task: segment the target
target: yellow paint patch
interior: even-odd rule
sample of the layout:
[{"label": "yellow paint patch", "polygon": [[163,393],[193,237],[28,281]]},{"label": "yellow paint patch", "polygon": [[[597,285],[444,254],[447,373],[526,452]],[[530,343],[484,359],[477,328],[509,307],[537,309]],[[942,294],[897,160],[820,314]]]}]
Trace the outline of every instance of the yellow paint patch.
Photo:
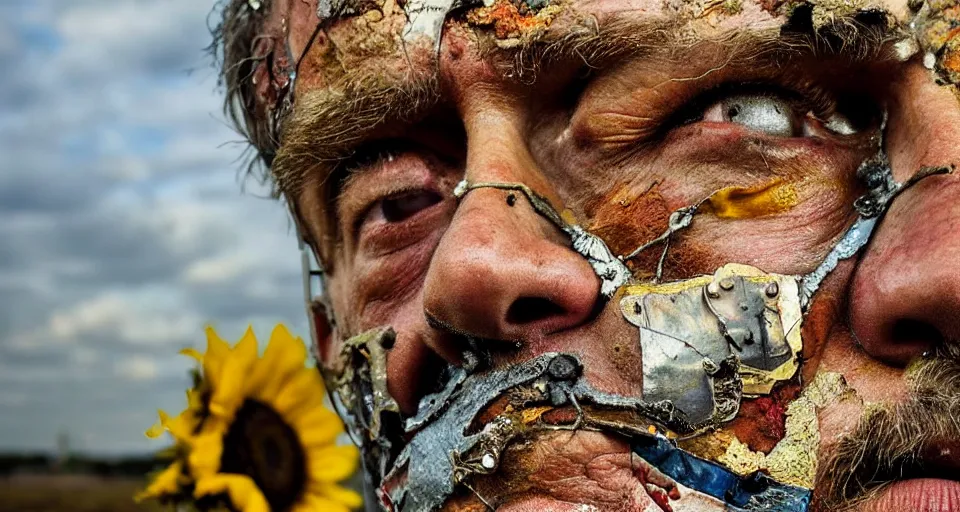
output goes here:
[{"label": "yellow paint patch", "polygon": [[798,204],[798,194],[795,186],[791,183],[785,183],[782,179],[778,178],[769,182],[749,187],[732,186],[721,189],[711,196],[705,206],[717,217],[727,219],[745,219],[765,216],[783,212]]},{"label": "yellow paint patch", "polygon": [[542,406],[528,409],[524,409],[521,414],[521,422],[526,425],[533,423],[539,420],[544,413],[553,409],[553,407],[549,406]]}]

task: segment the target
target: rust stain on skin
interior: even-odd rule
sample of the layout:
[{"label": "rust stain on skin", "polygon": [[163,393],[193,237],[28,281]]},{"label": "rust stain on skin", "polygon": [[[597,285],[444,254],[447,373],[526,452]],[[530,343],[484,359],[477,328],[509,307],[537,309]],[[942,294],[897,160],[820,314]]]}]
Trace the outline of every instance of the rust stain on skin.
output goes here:
[{"label": "rust stain on skin", "polygon": [[[666,201],[655,185],[638,195],[635,188],[628,185],[621,185],[588,206],[586,212],[590,222],[586,229],[604,240],[614,254],[625,254],[660,234],[666,225],[671,212]],[[632,261],[627,263],[633,270],[637,263]]]}]

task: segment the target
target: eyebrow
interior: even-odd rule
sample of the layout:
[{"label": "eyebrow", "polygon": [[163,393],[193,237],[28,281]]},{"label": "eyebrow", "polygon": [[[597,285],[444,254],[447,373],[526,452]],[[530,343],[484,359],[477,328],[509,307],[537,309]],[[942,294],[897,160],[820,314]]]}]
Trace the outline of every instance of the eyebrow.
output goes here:
[{"label": "eyebrow", "polygon": [[[560,62],[578,62],[589,68],[603,68],[625,60],[657,55],[671,60],[688,58],[700,43],[716,43],[728,48],[728,62],[761,59],[763,64],[773,65],[782,59],[808,55],[819,57],[840,57],[849,62],[880,61],[893,58],[890,48],[894,32],[876,19],[839,19],[834,27],[822,27],[816,31],[803,19],[795,20],[796,15],[779,28],[735,31],[712,39],[689,40],[690,32],[681,32],[684,22],[677,20],[641,21],[624,13],[617,13],[600,23],[582,23],[550,29],[540,36],[508,50],[497,48],[490,38],[481,38],[481,51],[503,74],[523,83],[534,83],[539,73]],[[288,197],[299,197],[307,186],[320,200],[322,231],[329,235],[332,221],[327,210],[337,184],[329,183],[338,163],[350,156],[355,148],[386,124],[421,120],[442,98],[440,81],[434,69],[412,70],[400,77],[383,75],[380,69],[361,69],[349,71],[335,84],[309,92],[297,98],[294,110],[284,122],[280,146],[271,170],[279,189]]]}]

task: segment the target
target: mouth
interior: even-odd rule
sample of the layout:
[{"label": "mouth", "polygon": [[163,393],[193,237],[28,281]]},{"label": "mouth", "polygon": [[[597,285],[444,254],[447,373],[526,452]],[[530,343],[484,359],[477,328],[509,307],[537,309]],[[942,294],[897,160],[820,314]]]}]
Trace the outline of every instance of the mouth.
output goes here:
[{"label": "mouth", "polygon": [[856,510],[862,512],[936,511],[949,511],[960,510],[960,482],[950,480],[934,478],[918,478],[895,482],[881,491],[875,496],[863,502]]},{"label": "mouth", "polygon": [[715,498],[697,496],[684,486],[661,472],[631,450],[630,444],[620,436],[594,431],[542,432],[504,451],[500,472],[474,480],[474,485],[448,502],[447,509],[453,509],[465,502],[478,502],[491,510],[514,512],[522,511],[655,510],[671,510],[673,506],[697,499],[719,504]]}]

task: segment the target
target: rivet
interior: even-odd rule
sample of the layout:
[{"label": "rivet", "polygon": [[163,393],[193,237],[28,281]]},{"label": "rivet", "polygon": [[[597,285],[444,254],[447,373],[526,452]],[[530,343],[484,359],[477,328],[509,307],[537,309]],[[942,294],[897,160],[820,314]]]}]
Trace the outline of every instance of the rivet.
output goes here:
[{"label": "rivet", "polygon": [[509,193],[506,197],[506,201],[507,205],[513,207],[516,203],[516,195],[512,193]]},{"label": "rivet", "polygon": [[481,465],[486,469],[491,470],[496,467],[496,461],[493,455],[489,453],[485,453],[481,459]]},{"label": "rivet", "polygon": [[771,282],[766,288],[765,292],[768,297],[772,298],[777,296],[779,292],[779,286],[777,282]]},{"label": "rivet", "polygon": [[718,298],[720,294],[719,292],[719,288],[716,282],[710,282],[706,288],[707,295],[712,298]]},{"label": "rivet", "polygon": [[572,380],[579,376],[580,372],[579,363],[575,359],[568,355],[561,354],[554,357],[548,365],[547,371],[550,376],[558,380]]},{"label": "rivet", "polygon": [[719,284],[722,289],[728,291],[733,289],[734,285],[734,283],[732,279],[728,278],[724,278],[720,280]]}]

